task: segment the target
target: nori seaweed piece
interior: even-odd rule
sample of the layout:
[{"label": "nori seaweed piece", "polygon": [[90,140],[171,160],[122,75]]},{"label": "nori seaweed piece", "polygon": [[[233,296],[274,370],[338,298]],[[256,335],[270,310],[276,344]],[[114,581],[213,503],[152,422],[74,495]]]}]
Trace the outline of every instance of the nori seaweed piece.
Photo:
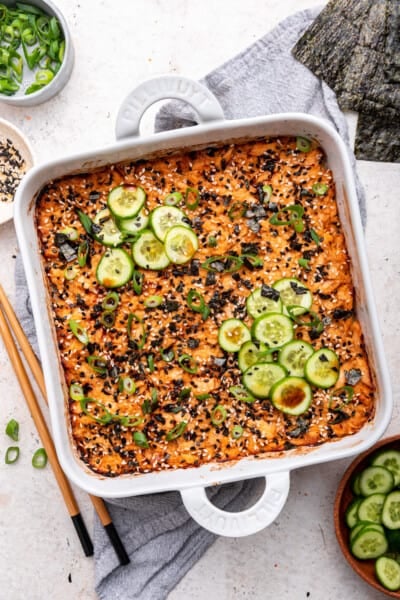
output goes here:
[{"label": "nori seaweed piece", "polygon": [[400,3],[394,0],[388,2],[387,7],[386,36],[386,45],[385,52],[386,56],[385,67],[385,75],[388,82],[395,83],[400,83]]},{"label": "nori seaweed piece", "polygon": [[355,141],[355,155],[357,159],[384,162],[392,162],[396,163],[400,162],[400,116],[395,120],[359,113]]}]

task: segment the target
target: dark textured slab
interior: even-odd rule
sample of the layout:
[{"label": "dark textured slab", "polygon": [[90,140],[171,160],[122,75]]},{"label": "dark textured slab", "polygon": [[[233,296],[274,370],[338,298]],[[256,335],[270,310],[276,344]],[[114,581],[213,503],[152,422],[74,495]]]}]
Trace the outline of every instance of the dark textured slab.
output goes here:
[{"label": "dark textured slab", "polygon": [[358,160],[364,160],[384,162],[400,162],[400,118],[394,120],[389,118],[367,115],[360,113],[358,119],[355,143],[355,155]]}]

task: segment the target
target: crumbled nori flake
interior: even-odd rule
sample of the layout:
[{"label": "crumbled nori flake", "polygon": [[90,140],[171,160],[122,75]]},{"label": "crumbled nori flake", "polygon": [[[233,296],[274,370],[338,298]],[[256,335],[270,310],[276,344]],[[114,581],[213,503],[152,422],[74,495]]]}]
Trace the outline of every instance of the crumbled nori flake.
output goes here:
[{"label": "crumbled nori flake", "polygon": [[333,310],[333,318],[336,320],[345,320],[349,318],[353,317],[354,313],[352,310],[347,310],[340,308]]},{"label": "crumbled nori flake", "polygon": [[265,284],[262,284],[260,294],[263,297],[270,299],[274,301],[278,301],[280,297],[280,292],[272,287]]},{"label": "crumbled nori flake", "polygon": [[361,370],[356,368],[354,368],[347,371],[345,369],[345,380],[347,385],[353,386],[355,385],[361,380],[362,374]]}]

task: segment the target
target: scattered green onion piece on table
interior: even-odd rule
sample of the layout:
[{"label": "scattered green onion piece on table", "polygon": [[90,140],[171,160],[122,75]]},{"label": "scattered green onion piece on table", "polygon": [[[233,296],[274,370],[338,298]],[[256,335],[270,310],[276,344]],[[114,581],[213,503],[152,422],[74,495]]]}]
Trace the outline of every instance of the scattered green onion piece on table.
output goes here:
[{"label": "scattered green onion piece on table", "polygon": [[231,437],[234,439],[240,439],[243,435],[243,427],[239,425],[236,425],[232,428],[231,433]]},{"label": "scattered green onion piece on table", "polygon": [[135,393],[136,389],[136,385],[132,378],[128,377],[121,377],[119,378],[118,387],[119,391],[131,394]]},{"label": "scattered green onion piece on table", "polygon": [[89,252],[89,245],[87,241],[84,241],[79,245],[78,250],[77,257],[78,263],[80,267],[84,267],[86,265]]},{"label": "scattered green onion piece on table", "polygon": [[200,194],[199,190],[189,187],[186,189],[185,196],[185,205],[187,209],[192,210],[196,209],[198,207],[200,199]]},{"label": "scattered green onion piece on table", "polygon": [[133,435],[133,439],[136,445],[140,447],[141,448],[148,448],[149,444],[146,436],[143,432],[135,431]]},{"label": "scattered green onion piece on table", "polygon": [[172,362],[170,361],[174,360],[175,355],[174,351],[170,348],[166,348],[168,349],[162,349],[161,352],[161,356],[163,360],[167,362]]},{"label": "scattered green onion piece on table", "polygon": [[47,454],[44,448],[39,448],[41,449],[36,450],[32,458],[32,466],[37,469],[42,469],[46,467],[48,460]]},{"label": "scattered green onion piece on table", "polygon": [[197,362],[193,357],[188,354],[183,354],[178,357],[178,362],[182,369],[191,374],[195,374],[198,370],[198,366]]},{"label": "scattered green onion piece on table", "polygon": [[297,136],[296,139],[296,149],[306,153],[310,151],[311,149],[311,142],[310,140],[306,138],[301,136]]},{"label": "scattered green onion piece on table", "polygon": [[18,460],[20,452],[19,447],[13,446],[7,448],[5,456],[5,463],[8,464],[12,464],[16,462]]},{"label": "scattered green onion piece on table", "polygon": [[99,320],[102,325],[107,328],[111,328],[114,326],[116,318],[115,311],[111,310],[105,310],[101,315]]},{"label": "scattered green onion piece on table", "polygon": [[152,295],[150,296],[144,300],[144,304],[146,308],[156,308],[162,304],[164,299],[162,296],[158,295]]},{"label": "scattered green onion piece on table", "polygon": [[187,296],[187,303],[190,309],[195,312],[202,314],[203,321],[207,319],[210,313],[210,310],[205,301],[203,296],[197,290],[191,289]]},{"label": "scattered green onion piece on table", "polygon": [[101,375],[105,375],[107,372],[108,368],[108,364],[107,360],[103,357],[96,355],[91,355],[86,358],[87,362],[92,369],[97,373]]},{"label": "scattered green onion piece on table", "polygon": [[312,189],[315,195],[320,196],[322,196],[326,194],[329,188],[330,187],[326,184],[322,183],[315,183],[314,185],[313,183]]},{"label": "scattered green onion piece on table", "polygon": [[120,299],[119,294],[114,291],[110,291],[105,297],[102,302],[102,308],[106,311],[114,311],[117,307],[119,303]]},{"label": "scattered green onion piece on table", "polygon": [[141,272],[134,269],[132,277],[132,286],[136,294],[139,295],[142,293],[143,282],[144,276]]},{"label": "scattered green onion piece on table", "polygon": [[219,426],[226,420],[227,416],[227,412],[226,408],[222,405],[218,405],[212,410],[211,415],[211,421],[213,425],[217,427]]},{"label": "scattered green onion piece on table", "polygon": [[14,441],[18,441],[19,437],[19,424],[15,419],[11,419],[7,424],[5,431],[6,434]]},{"label": "scattered green onion piece on table", "polygon": [[[80,399],[80,403],[81,409],[84,413],[95,421],[100,424],[107,424],[112,421],[113,417],[112,413],[106,408],[104,404],[97,400],[89,397],[85,397]],[[93,412],[89,410],[88,405],[93,405]]]},{"label": "scattered green onion piece on table", "polygon": [[172,192],[166,196],[164,200],[164,203],[169,206],[174,206],[181,202],[183,198],[183,196],[181,192]]},{"label": "scattered green onion piece on table", "polygon": [[75,265],[68,265],[64,271],[64,278],[68,281],[72,281],[78,275],[78,271]]},{"label": "scattered green onion piece on table", "polygon": [[74,382],[70,384],[69,391],[69,395],[71,399],[75,401],[79,401],[85,397],[84,391],[82,386],[78,383]]},{"label": "scattered green onion piece on table", "polygon": [[229,392],[238,400],[249,404],[255,402],[255,397],[247,391],[247,389],[240,385],[235,385],[237,386],[232,386],[229,388]]},{"label": "scattered green onion piece on table", "polygon": [[178,424],[171,430],[166,434],[166,439],[167,441],[171,441],[176,439],[182,435],[185,430],[187,426],[187,422],[186,421],[182,421]]},{"label": "scattered green onion piece on table", "polygon": [[[128,317],[127,328],[128,337],[130,342],[135,345],[138,349],[142,349],[144,347],[146,340],[146,335],[145,326],[143,320],[134,313],[130,313]],[[136,336],[133,326],[135,322],[137,326]]]},{"label": "scattered green onion piece on table", "polygon": [[71,331],[74,335],[82,344],[87,345],[89,341],[89,338],[87,332],[76,320],[72,319],[70,319],[68,323],[69,327]]}]

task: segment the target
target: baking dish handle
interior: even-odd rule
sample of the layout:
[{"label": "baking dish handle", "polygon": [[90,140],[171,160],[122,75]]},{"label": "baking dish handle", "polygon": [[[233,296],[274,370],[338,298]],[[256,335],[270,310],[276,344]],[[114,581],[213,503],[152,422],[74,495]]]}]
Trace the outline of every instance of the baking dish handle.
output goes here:
[{"label": "baking dish handle", "polygon": [[217,535],[231,537],[242,537],[253,534],[270,525],[280,513],[286,501],[290,484],[290,472],[281,472],[266,476],[266,485],[262,495],[254,505],[247,509],[240,512],[228,512],[220,509],[212,504],[208,498],[204,487],[197,487],[181,490],[182,499],[185,507],[193,519],[197,521],[200,525]]},{"label": "baking dish handle", "polygon": [[145,111],[153,104],[158,101],[170,98],[182,100],[190,104],[197,114],[200,123],[224,119],[223,110],[217,99],[208,88],[196,81],[184,77],[172,75],[166,75],[144,81],[125,98],[119,110],[116,121],[116,138],[121,139],[139,135],[139,128],[141,119]]}]

